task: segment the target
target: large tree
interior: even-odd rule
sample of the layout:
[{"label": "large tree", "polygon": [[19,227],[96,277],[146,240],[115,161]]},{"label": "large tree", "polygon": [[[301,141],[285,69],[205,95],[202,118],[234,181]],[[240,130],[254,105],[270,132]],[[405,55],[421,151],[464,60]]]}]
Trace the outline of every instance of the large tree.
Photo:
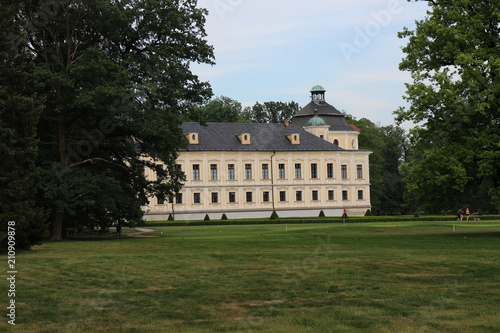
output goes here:
[{"label": "large tree", "polygon": [[500,92],[500,9],[497,2],[488,0],[437,0],[429,3],[430,8],[425,19],[417,22],[414,30],[405,29],[399,36],[410,40],[403,50],[406,54],[399,69],[411,72],[413,82],[407,85],[406,98],[411,106],[403,108],[396,112],[398,121],[410,120],[418,125],[413,131],[414,152],[413,159],[403,167],[407,184],[407,199],[417,206],[432,211],[448,210],[467,205],[474,209],[491,210],[500,207],[500,114],[499,110]]},{"label": "large tree", "polygon": [[[188,112],[193,105],[203,102],[212,95],[209,85],[200,81],[190,70],[190,63],[213,63],[213,48],[206,43],[204,26],[206,11],[196,7],[197,0],[130,0],[120,1],[98,0],[53,0],[47,1],[25,0],[15,16],[16,21],[24,23],[24,47],[30,52],[32,67],[26,80],[36,94],[44,98],[37,129],[39,148],[37,163],[42,169],[42,191],[39,200],[52,214],[52,239],[62,239],[64,226],[97,225],[105,227],[114,222],[136,222],[142,219],[141,206],[145,204],[149,194],[169,196],[180,188],[183,176],[175,166],[178,150],[185,142],[180,128],[181,114]],[[145,179],[144,167],[153,168],[158,175],[157,179]]]},{"label": "large tree", "polygon": [[28,248],[32,245],[37,244],[46,236],[46,218],[44,210],[36,205],[37,182],[39,181],[39,169],[35,164],[37,153],[36,127],[43,100],[38,96],[29,94],[30,88],[27,82],[27,72],[33,69],[29,55],[21,46],[19,38],[22,32],[22,26],[13,19],[19,8],[17,3],[0,3],[0,16],[5,19],[0,20],[0,157],[0,218],[1,224],[0,241],[4,246],[8,239],[8,226],[14,227],[15,233],[16,248]]}]

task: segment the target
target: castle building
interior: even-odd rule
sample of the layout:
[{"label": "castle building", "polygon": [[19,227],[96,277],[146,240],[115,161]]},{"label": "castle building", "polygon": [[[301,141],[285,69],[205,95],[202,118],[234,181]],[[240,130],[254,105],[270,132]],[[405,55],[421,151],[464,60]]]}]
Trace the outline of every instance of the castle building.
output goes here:
[{"label": "castle building", "polygon": [[[351,216],[362,215],[370,208],[369,156],[370,151],[358,149],[359,129],[347,123],[342,113],[325,101],[325,88],[316,85],[311,91],[311,102],[299,111],[290,121],[283,124],[239,123],[208,123],[204,126],[197,123],[183,123],[182,128],[188,142],[188,148],[180,152],[177,163],[187,176],[182,189],[171,203],[154,197],[145,208],[147,220],[163,220],[173,213],[176,220],[190,220],[203,219],[206,213],[213,219],[220,219],[223,213],[229,218],[269,217],[274,209],[280,217],[295,216],[317,216],[322,209],[326,216],[341,216],[345,209]],[[155,177],[153,170],[146,170],[147,177]]]}]

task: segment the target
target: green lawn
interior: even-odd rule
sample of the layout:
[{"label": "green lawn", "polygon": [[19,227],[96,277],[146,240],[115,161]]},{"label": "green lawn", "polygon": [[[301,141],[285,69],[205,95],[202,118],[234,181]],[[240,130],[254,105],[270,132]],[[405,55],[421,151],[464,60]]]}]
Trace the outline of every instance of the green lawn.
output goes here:
[{"label": "green lawn", "polygon": [[191,227],[155,227],[154,238],[101,239],[48,243],[17,255],[16,326],[7,325],[7,316],[0,325],[0,332],[284,332],[500,332],[500,221],[476,222],[407,222],[340,224],[263,225]]}]

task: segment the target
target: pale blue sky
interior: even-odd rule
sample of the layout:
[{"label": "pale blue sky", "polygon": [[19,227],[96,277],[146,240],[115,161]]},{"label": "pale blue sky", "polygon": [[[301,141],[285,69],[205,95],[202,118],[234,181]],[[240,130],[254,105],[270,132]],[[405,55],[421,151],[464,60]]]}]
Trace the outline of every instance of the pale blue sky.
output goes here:
[{"label": "pale blue sky", "polygon": [[326,88],[326,100],[340,110],[344,110],[358,118],[367,118],[382,125],[394,124],[393,111],[406,104],[402,97],[405,91],[404,82],[410,82],[410,73],[398,71],[398,66],[404,55],[400,49],[407,42],[398,38],[396,33],[406,27],[413,28],[415,20],[423,19],[428,9],[427,2],[408,2],[404,0],[355,0],[351,1],[329,0],[199,0],[199,6],[209,9],[206,27],[209,43],[215,47],[216,66],[193,66],[193,70],[203,80],[211,83],[215,96],[223,95],[234,99],[248,107],[256,102],[277,101],[294,101],[303,106],[310,102],[309,91],[314,85],[319,84]]}]

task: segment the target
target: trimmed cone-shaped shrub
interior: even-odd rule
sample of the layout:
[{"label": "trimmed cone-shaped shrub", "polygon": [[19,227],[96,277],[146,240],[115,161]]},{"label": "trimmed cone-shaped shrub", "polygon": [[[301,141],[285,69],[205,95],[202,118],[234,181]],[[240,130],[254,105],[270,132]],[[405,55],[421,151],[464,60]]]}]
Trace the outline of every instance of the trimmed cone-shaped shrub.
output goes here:
[{"label": "trimmed cone-shaped shrub", "polygon": [[204,218],[204,221],[210,221],[210,218],[208,214],[206,214]]},{"label": "trimmed cone-shaped shrub", "polygon": [[370,209],[367,209],[366,214],[365,212],[365,216],[373,216],[373,215]]},{"label": "trimmed cone-shaped shrub", "polygon": [[174,221],[174,218],[172,214],[169,214],[168,219],[168,221]]},{"label": "trimmed cone-shaped shrub", "polygon": [[270,217],[270,219],[275,220],[273,219],[278,219],[279,217],[277,213],[275,212],[277,211],[273,211],[273,212]]},{"label": "trimmed cone-shaped shrub", "polygon": [[223,213],[221,219],[222,220],[227,220],[228,219],[225,213]]},{"label": "trimmed cone-shaped shrub", "polygon": [[320,218],[325,217],[325,214],[322,209],[319,214],[319,216]]},{"label": "trimmed cone-shaped shrub", "polygon": [[347,213],[345,211],[342,216],[342,219],[347,219],[348,217]]}]

